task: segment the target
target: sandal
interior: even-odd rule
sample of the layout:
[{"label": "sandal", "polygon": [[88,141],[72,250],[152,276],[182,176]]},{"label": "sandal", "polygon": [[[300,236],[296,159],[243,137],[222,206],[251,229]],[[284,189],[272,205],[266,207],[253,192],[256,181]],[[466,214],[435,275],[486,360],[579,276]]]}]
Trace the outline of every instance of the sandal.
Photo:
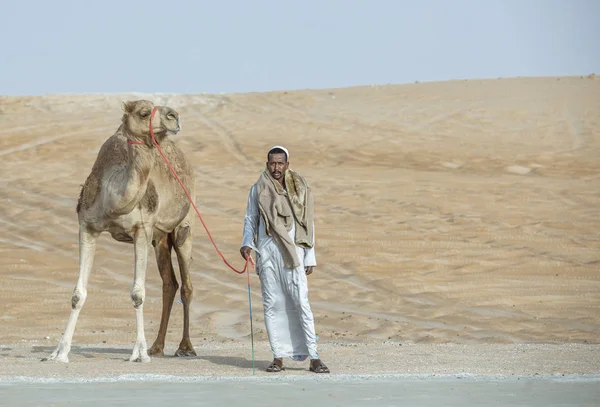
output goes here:
[{"label": "sandal", "polygon": [[310,361],[310,365],[309,370],[316,373],[330,373],[330,371],[328,367],[319,359],[313,359]]},{"label": "sandal", "polygon": [[280,372],[284,370],[282,358],[275,358],[273,361],[266,369],[267,372]]}]

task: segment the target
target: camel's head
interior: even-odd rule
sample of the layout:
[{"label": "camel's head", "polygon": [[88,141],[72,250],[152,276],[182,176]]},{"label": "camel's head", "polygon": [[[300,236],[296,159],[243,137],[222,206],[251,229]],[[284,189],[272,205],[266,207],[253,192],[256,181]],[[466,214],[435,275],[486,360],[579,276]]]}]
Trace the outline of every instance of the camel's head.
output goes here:
[{"label": "camel's head", "polygon": [[[150,131],[150,120],[152,112],[155,106],[151,102],[143,100],[123,102],[123,106],[124,114],[122,120],[129,137],[133,138],[133,141],[143,141],[147,146],[152,146],[152,141]],[[160,143],[168,134],[177,134],[181,128],[180,125],[179,115],[175,110],[165,106],[159,106],[152,120],[152,125],[156,140]]]}]

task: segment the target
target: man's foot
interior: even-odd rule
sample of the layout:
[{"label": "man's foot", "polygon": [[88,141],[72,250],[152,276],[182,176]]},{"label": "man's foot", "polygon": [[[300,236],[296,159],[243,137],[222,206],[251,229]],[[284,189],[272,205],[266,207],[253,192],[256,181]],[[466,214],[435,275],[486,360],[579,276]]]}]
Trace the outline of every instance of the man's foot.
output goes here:
[{"label": "man's foot", "polygon": [[280,372],[286,369],[283,366],[283,359],[281,358],[274,358],[273,362],[266,368],[267,373],[268,372]]},{"label": "man's foot", "polygon": [[316,373],[330,373],[330,371],[328,367],[319,359],[311,359],[310,364],[309,370]]}]

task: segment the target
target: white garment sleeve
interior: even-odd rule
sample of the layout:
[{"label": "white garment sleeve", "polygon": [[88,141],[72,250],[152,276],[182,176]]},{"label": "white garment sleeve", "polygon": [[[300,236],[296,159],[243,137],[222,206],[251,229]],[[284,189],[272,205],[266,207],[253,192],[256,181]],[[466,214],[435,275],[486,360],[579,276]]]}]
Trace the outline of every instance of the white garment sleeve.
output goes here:
[{"label": "white garment sleeve", "polygon": [[244,222],[243,238],[241,247],[246,246],[250,247],[255,251],[257,251],[256,242],[256,237],[258,233],[259,221],[260,217],[256,190],[256,186],[253,185],[249,193],[246,212]]},{"label": "white garment sleeve", "polygon": [[304,251],[305,255],[304,256],[304,266],[306,267],[311,266],[315,266],[317,265],[316,261],[315,246],[315,239],[314,220],[313,223],[313,245],[311,248],[307,249],[305,247]]}]

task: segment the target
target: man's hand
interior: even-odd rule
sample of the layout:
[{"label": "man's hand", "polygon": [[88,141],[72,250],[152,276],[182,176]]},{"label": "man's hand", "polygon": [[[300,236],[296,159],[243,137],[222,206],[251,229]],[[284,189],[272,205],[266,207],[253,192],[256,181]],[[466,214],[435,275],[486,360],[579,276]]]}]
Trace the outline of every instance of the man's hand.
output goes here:
[{"label": "man's hand", "polygon": [[249,246],[244,246],[240,249],[240,253],[243,259],[246,260],[249,258],[252,250]]},{"label": "man's hand", "polygon": [[311,274],[312,274],[314,267],[315,266],[309,266],[305,267],[305,272],[307,276]]}]

